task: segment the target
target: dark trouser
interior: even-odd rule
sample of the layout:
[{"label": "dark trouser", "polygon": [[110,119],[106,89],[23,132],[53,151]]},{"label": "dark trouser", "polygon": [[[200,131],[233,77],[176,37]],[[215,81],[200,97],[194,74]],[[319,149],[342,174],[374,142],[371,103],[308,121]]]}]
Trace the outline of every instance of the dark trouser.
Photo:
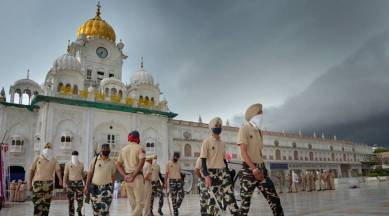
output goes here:
[{"label": "dark trouser", "polygon": [[152,181],[152,188],[151,205],[151,210],[153,210],[154,199],[155,197],[159,197],[159,204],[158,209],[162,209],[163,203],[164,202],[163,197],[163,192],[162,183],[161,185],[160,181]]},{"label": "dark trouser", "polygon": [[83,197],[84,199],[83,192],[83,184],[82,180],[78,181],[69,181],[69,183],[67,189],[67,195],[69,203],[69,216],[74,216],[75,214],[74,202],[76,198],[77,206],[77,212],[78,216],[82,216],[81,210],[83,206]]},{"label": "dark trouser", "polygon": [[113,185],[114,184],[110,183],[105,185],[97,186],[96,187],[95,191],[91,194],[91,198],[93,211],[95,216],[108,216],[109,214],[109,210],[112,200],[113,189]]},{"label": "dark trouser", "polygon": [[51,202],[53,187],[53,181],[35,181],[33,184],[32,201],[34,206],[34,210],[33,215],[36,216],[48,216]]},{"label": "dark trouser", "polygon": [[185,195],[183,188],[183,180],[181,179],[169,179],[169,184],[172,202],[174,214],[175,216],[178,215],[178,210],[180,207]]},{"label": "dark trouser", "polygon": [[267,175],[267,171],[263,164],[256,166],[264,174],[265,178],[262,182],[257,181],[252,173],[252,172],[245,163],[241,171],[242,173],[240,178],[240,182],[241,186],[240,193],[242,200],[241,204],[240,215],[244,216],[248,215],[249,209],[250,209],[251,199],[252,194],[255,188],[260,188],[259,189],[268,202],[272,211],[274,216],[282,216],[284,215],[280,200],[278,196],[274,185],[271,179]]},{"label": "dark trouser", "polygon": [[209,176],[211,177],[212,181],[212,185],[209,191],[209,193],[213,193],[218,202],[220,207],[224,209],[224,207],[219,204],[225,203],[228,207],[232,215],[239,215],[239,208],[236,202],[236,201],[232,187],[232,180],[228,170],[226,169],[209,169]]}]

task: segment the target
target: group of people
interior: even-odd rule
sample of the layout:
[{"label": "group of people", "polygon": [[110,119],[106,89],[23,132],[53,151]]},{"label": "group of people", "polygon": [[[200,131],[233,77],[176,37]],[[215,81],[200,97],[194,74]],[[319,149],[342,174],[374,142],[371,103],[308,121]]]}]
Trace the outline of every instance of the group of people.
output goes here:
[{"label": "group of people", "polygon": [[267,172],[262,155],[263,142],[262,125],[262,105],[258,103],[252,105],[246,110],[245,117],[247,121],[239,130],[237,141],[240,151],[240,157],[242,161],[242,167],[239,173],[241,202],[239,208],[234,193],[234,171],[229,169],[228,163],[226,160],[226,145],[222,140],[221,136],[222,130],[222,120],[218,117],[212,119],[209,124],[211,136],[203,141],[201,148],[200,156],[197,160],[195,167],[195,174],[199,179],[198,185],[200,193],[200,207],[201,215],[225,215],[225,211],[227,207],[232,215],[246,216],[249,212],[251,203],[251,199],[253,192],[257,187],[269,204],[273,214],[278,216],[284,215],[282,206],[274,185]]},{"label": "group of people", "polygon": [[[307,171],[299,175],[294,171],[292,171],[287,174],[288,188],[288,193],[294,192],[305,191],[309,192],[316,191],[335,190],[335,184],[334,182],[335,176],[332,170],[325,170],[323,171]],[[281,192],[283,186],[282,182],[278,182]]]},{"label": "group of people", "polygon": [[24,181],[20,180],[17,181],[13,180],[10,184],[10,195],[9,200],[12,202],[24,202],[25,200],[25,193],[26,185]]},{"label": "group of people", "polygon": [[[86,178],[84,172],[84,165],[78,158],[78,152],[74,151],[69,162],[65,164],[64,176],[62,176],[59,164],[53,155],[52,147],[50,143],[44,146],[41,155],[34,159],[30,168],[29,189],[33,194],[32,199],[34,206],[34,215],[48,215],[54,186],[53,177],[56,173],[59,180],[59,185],[66,188],[69,204],[69,215],[72,216],[76,213],[81,216],[83,203],[91,201],[94,215],[108,215],[113,196],[116,173],[118,172],[124,181],[124,186],[131,208],[131,215],[138,216],[142,215],[153,216],[153,209],[154,197],[159,197],[158,213],[162,215],[163,195],[163,187],[168,195],[168,203],[170,215],[179,216],[179,209],[184,198],[184,179],[179,162],[180,152],[174,152],[172,160],[168,161],[165,168],[165,177],[161,174],[156,155],[146,155],[144,148],[140,144],[140,135],[138,131],[131,131],[128,136],[128,144],[120,150],[116,160],[110,158],[110,144],[102,144],[100,152],[93,159],[89,166]],[[274,185],[267,172],[262,155],[263,142],[262,125],[262,104],[252,104],[246,111],[245,116],[247,123],[239,129],[237,144],[239,145],[242,168],[240,172],[240,195],[242,200],[239,208],[235,197],[233,188],[234,182],[234,172],[229,169],[226,159],[226,144],[221,140],[222,126],[222,120],[218,117],[211,120],[209,124],[211,136],[203,141],[199,158],[196,163],[195,173],[199,178],[200,202],[200,209],[201,215],[223,215],[227,207],[233,215],[243,216],[248,215],[251,203],[251,196],[257,187],[268,202],[274,215],[280,216],[284,215],[282,207]],[[74,201],[77,201],[77,208],[74,207]]]}]

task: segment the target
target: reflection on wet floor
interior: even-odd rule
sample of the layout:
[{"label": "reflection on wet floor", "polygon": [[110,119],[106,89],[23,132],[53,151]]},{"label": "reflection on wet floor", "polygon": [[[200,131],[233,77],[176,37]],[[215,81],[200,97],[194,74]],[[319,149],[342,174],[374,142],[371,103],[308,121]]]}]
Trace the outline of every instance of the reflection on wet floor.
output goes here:
[{"label": "reflection on wet floor", "polygon": [[[361,188],[351,189],[347,187],[340,187],[335,191],[308,192],[290,193],[284,193],[280,195],[284,210],[286,215],[303,215],[307,216],[314,215],[319,215],[344,216],[348,215],[352,216],[383,215],[388,215],[389,209],[389,182],[383,182],[379,183],[362,184]],[[32,213],[32,202],[18,203],[12,204],[12,207],[3,209],[0,213],[1,216],[30,216]],[[182,205],[180,215],[199,215],[199,203],[197,195],[187,195]],[[268,205],[263,197],[257,194],[253,199],[250,211],[250,215],[260,215],[267,216],[272,214]],[[129,205],[126,199],[120,199],[114,201],[111,207],[111,215],[119,216],[120,215],[130,215]],[[51,208],[50,215],[55,216],[63,216],[67,215],[67,201],[53,201]],[[92,215],[90,205],[87,204],[85,210],[86,215]],[[169,215],[168,207],[165,205],[163,210],[166,215]],[[153,214],[158,215],[156,209]]]}]

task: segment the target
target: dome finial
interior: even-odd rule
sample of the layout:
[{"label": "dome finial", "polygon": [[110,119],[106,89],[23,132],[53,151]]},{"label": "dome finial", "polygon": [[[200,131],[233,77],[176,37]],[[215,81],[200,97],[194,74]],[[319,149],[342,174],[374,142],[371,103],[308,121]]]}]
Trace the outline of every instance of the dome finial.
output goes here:
[{"label": "dome finial", "polygon": [[100,17],[101,12],[100,11],[101,5],[99,0],[96,6],[97,6],[96,16],[99,17]]},{"label": "dome finial", "polygon": [[30,76],[30,72],[28,68],[27,70],[27,78],[28,80]]},{"label": "dome finial", "polygon": [[141,60],[141,66],[140,66],[142,70],[144,68],[143,57],[142,55]]}]

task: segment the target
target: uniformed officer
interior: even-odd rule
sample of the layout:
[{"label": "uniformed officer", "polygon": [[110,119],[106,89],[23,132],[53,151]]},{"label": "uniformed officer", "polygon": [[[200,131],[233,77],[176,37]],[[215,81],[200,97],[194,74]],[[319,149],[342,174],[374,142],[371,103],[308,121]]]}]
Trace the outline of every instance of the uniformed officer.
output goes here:
[{"label": "uniformed officer", "polygon": [[159,201],[158,212],[160,215],[163,215],[162,209],[164,196],[163,193],[163,189],[162,187],[164,180],[160,171],[160,166],[157,161],[158,156],[156,155],[154,155],[154,159],[152,165],[152,174],[151,179],[152,187],[151,206],[151,210],[153,210],[154,198],[155,197],[159,197]]},{"label": "uniformed officer", "polygon": [[226,204],[233,215],[239,215],[239,208],[236,202],[235,198],[234,193],[231,186],[232,184],[231,177],[225,157],[226,153],[226,144],[221,140],[220,135],[222,131],[222,121],[220,117],[216,117],[211,120],[209,124],[209,128],[212,133],[211,137],[207,138],[203,141],[200,153],[200,157],[202,161],[202,174],[204,175],[206,187],[210,189],[209,192],[214,194],[219,203],[223,203],[223,198],[226,202]]},{"label": "uniformed officer", "polygon": [[75,212],[74,203],[76,197],[77,207],[77,212],[78,216],[82,216],[83,198],[84,198],[83,193],[83,186],[84,188],[83,182],[84,164],[78,160],[78,154],[77,150],[72,152],[71,160],[65,164],[64,175],[63,180],[64,186],[67,190],[67,195],[69,203],[69,216],[71,216],[75,215]]},{"label": "uniformed officer", "polygon": [[241,188],[240,193],[242,198],[240,215],[248,215],[250,207],[252,194],[256,187],[258,187],[268,202],[273,212],[273,215],[284,215],[280,200],[278,196],[272,180],[268,176],[262,156],[263,140],[263,135],[261,129],[262,125],[262,105],[258,103],[250,106],[245,113],[246,124],[239,129],[238,138],[238,144],[240,148],[240,155],[243,162],[242,174],[240,177]]},{"label": "uniformed officer", "polygon": [[143,215],[146,216],[151,216],[153,215],[151,207],[151,203],[152,187],[151,181],[152,171],[152,164],[153,156],[147,156],[146,159],[146,163],[145,163],[143,168],[144,178],[144,192],[145,196],[144,205]]},{"label": "uniformed officer", "polygon": [[[201,163],[201,158],[199,157],[196,162],[194,170],[194,174],[198,177],[198,184],[200,200],[200,212],[202,216],[219,215],[221,215],[221,210],[216,205],[216,201],[213,197],[209,192],[209,189],[205,186],[205,182],[204,177],[201,171],[202,167]],[[219,203],[219,206],[221,206],[221,203]]]},{"label": "uniformed officer", "polygon": [[305,179],[306,174],[303,172],[302,171],[301,178],[301,191],[306,191],[306,177]]},{"label": "uniformed officer", "polygon": [[120,150],[116,165],[125,182],[126,191],[132,211],[132,216],[141,216],[143,211],[144,203],[144,181],[142,171],[143,167],[145,163],[145,152],[139,143],[140,143],[140,135],[138,131],[135,130],[128,134],[128,144]]},{"label": "uniformed officer", "polygon": [[330,190],[335,190],[335,181],[334,183],[335,177],[334,172],[331,170],[329,170],[329,176],[330,186]]},{"label": "uniformed officer", "polygon": [[109,144],[103,144],[101,147],[101,151],[99,155],[93,159],[89,167],[86,183],[84,187],[84,193],[88,193],[88,188],[92,188],[90,192],[90,199],[92,202],[92,206],[94,215],[105,216],[109,215],[109,211],[112,200],[116,169],[115,164],[113,160],[109,158],[110,152],[110,148]]},{"label": "uniformed officer", "polygon": [[53,180],[55,172],[59,180],[59,185],[62,186],[62,176],[61,172],[60,167],[57,161],[54,157],[52,147],[50,143],[47,143],[42,151],[41,155],[34,159],[30,169],[29,190],[32,191],[32,199],[34,206],[34,215],[38,216],[48,216],[51,202],[53,187],[54,189],[54,182]]},{"label": "uniformed officer", "polygon": [[164,186],[166,189],[169,183],[169,191],[171,195],[172,204],[173,206],[174,216],[178,216],[178,209],[179,209],[184,198],[185,193],[184,195],[183,185],[184,183],[181,174],[181,169],[179,161],[180,157],[180,153],[178,152],[174,152],[173,156],[173,160],[169,160],[166,165],[166,171],[165,182]]}]

